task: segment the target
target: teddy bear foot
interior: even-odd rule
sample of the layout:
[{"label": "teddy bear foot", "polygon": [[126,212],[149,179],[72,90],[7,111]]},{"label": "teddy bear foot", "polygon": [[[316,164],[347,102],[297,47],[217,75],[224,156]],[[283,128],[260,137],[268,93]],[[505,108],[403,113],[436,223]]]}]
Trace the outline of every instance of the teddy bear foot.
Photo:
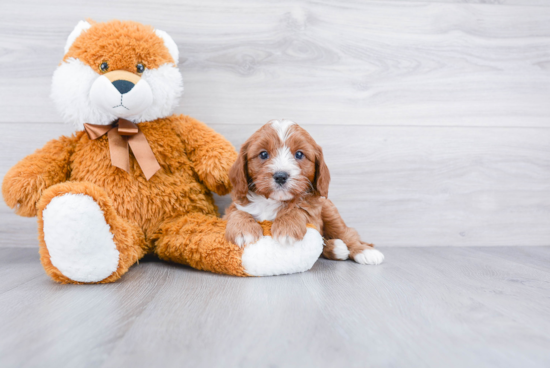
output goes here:
[{"label": "teddy bear foot", "polygon": [[[103,193],[97,191],[92,184],[82,183],[66,183],[60,188],[52,187],[45,192],[43,197],[52,197],[41,201],[42,209],[40,213],[41,260],[48,274],[56,281],[64,283],[87,283],[110,282],[119,278],[140,256],[139,251],[129,244],[121,247],[117,245],[118,239],[117,233],[123,232],[125,237],[134,233],[134,238],[137,230],[116,215],[108,198],[101,198]],[[91,196],[99,197],[97,200]]]},{"label": "teddy bear foot", "polygon": [[119,252],[113,240],[113,236],[101,210],[98,205],[91,197],[81,194],[65,194],[52,200],[43,212],[45,242],[49,252],[51,262],[63,275],[72,280],[80,282],[98,282],[108,277],[118,268],[119,258]]},{"label": "teddy bear foot", "polygon": [[225,239],[225,234],[227,222],[219,218],[198,213],[193,213],[165,222],[154,235],[152,240],[156,245],[155,252],[161,259],[188,265],[196,269],[236,276],[271,276],[303,272],[311,269],[323,250],[323,239],[320,233],[313,225],[309,225],[306,234],[302,240],[296,242],[292,245],[283,245],[274,240],[271,233],[271,222],[265,221],[260,223],[263,230],[263,236],[256,242],[245,246],[241,246],[231,243]]},{"label": "teddy bear foot", "polygon": [[264,236],[255,243],[246,246],[243,251],[242,260],[243,267],[248,274],[254,276],[271,276],[303,272],[311,269],[323,250],[323,238],[316,228],[312,225],[308,225],[308,229],[303,239],[295,242],[291,245],[287,244],[281,244],[274,239],[269,231],[264,231]]}]

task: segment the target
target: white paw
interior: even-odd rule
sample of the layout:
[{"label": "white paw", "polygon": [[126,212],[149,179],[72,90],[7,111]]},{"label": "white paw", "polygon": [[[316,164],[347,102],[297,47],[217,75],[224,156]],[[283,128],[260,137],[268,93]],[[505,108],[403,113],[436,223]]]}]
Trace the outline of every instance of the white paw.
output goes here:
[{"label": "white paw", "polygon": [[254,236],[250,234],[243,234],[241,235],[236,237],[235,240],[235,244],[241,247],[255,242],[256,240]]},{"label": "white paw", "polygon": [[337,239],[333,241],[334,246],[333,253],[338,260],[347,260],[349,257],[349,250],[347,246],[342,240],[338,239]]},{"label": "white paw", "polygon": [[381,264],[384,260],[384,256],[381,252],[376,249],[371,248],[367,248],[360,253],[358,254],[354,257],[354,261],[360,264],[376,265]]},{"label": "white paw", "polygon": [[290,246],[294,244],[297,240],[294,238],[290,236],[281,236],[274,239],[280,244],[284,246]]},{"label": "white paw", "polygon": [[45,242],[50,256],[51,263],[65,276],[72,280],[80,282],[97,282],[106,278],[118,269],[119,253],[113,240],[113,235],[98,204],[89,196],[82,194],[66,194],[55,198],[47,206],[43,212]]}]

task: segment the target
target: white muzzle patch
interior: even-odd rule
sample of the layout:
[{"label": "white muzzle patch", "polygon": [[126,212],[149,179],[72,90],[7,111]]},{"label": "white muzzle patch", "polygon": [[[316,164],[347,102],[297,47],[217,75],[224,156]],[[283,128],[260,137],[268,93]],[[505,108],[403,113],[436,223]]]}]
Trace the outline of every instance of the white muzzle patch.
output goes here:
[{"label": "white muzzle patch", "polygon": [[100,76],[94,82],[90,90],[90,101],[98,108],[102,110],[106,113],[111,114],[119,118],[127,118],[141,114],[149,108],[153,102],[153,96],[151,88],[145,80],[141,79],[127,92],[121,93],[109,79],[105,76]]},{"label": "white muzzle patch", "polygon": [[283,185],[279,185],[274,179],[272,182],[272,191],[270,198],[275,200],[282,201],[290,200],[294,197],[290,192],[293,188],[299,175],[301,174],[301,170],[292,153],[287,146],[279,148],[269,167],[270,171],[274,174],[278,172],[286,173],[289,176]]},{"label": "white muzzle patch", "polygon": [[156,69],[146,69],[139,80],[132,89],[123,94],[104,75],[100,75],[88,65],[75,58],[70,58],[58,67],[53,75],[51,96],[64,121],[74,125],[78,130],[82,130],[84,123],[108,125],[118,118],[124,118],[135,123],[151,121],[171,115],[178,103],[183,91],[183,80],[178,68],[169,63],[162,65]]}]

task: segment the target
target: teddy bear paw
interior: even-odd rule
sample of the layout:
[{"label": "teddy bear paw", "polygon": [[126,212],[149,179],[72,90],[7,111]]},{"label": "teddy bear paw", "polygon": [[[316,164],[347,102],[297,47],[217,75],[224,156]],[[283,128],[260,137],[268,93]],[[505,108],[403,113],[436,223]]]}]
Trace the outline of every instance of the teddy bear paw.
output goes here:
[{"label": "teddy bear paw", "polygon": [[113,236],[107,223],[103,212],[94,199],[87,195],[69,193],[53,198],[43,212],[44,230],[44,238],[51,262],[65,277],[78,282],[98,282],[108,277],[117,270],[119,262],[119,252],[113,240]]}]

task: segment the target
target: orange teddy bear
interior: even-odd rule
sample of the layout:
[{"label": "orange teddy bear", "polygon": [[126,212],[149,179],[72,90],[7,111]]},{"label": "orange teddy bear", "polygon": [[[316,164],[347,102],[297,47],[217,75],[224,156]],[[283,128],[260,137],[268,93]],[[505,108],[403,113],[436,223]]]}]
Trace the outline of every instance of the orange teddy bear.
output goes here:
[{"label": "orange teddy bear", "polygon": [[53,76],[52,97],[64,119],[80,129],[74,135],[53,140],[15,165],[5,176],[2,189],[5,202],[21,216],[38,216],[41,261],[48,275],[60,283],[104,283],[116,281],[145,254],[154,253],[161,259],[186,264],[198,269],[238,276],[271,275],[305,271],[311,267],[322,251],[322,239],[316,229],[309,229],[304,240],[290,248],[278,245],[269,237],[269,224],[264,224],[264,237],[255,244],[242,248],[224,240],[225,221],[219,219],[211,191],[223,196],[231,190],[228,173],[237,156],[231,144],[215,131],[191,117],[172,114],[183,90],[182,78],[177,66],[179,49],[167,33],[135,22],[117,21],[98,23],[81,21],[68,38],[63,59]]}]

